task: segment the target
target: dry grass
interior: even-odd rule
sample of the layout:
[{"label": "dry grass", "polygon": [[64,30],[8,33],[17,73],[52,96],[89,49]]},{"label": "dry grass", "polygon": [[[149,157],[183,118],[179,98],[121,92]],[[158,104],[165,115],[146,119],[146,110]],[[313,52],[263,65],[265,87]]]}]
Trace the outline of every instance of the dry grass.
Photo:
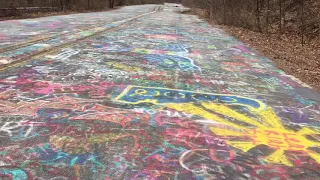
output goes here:
[{"label": "dry grass", "polygon": [[198,15],[199,18],[204,19],[210,18],[209,17],[209,13],[205,10],[198,8],[192,8],[190,12],[191,14],[195,14]]},{"label": "dry grass", "polygon": [[315,39],[311,42],[306,43],[303,47],[301,44],[301,37],[296,35],[284,34],[280,36],[278,35],[270,35],[256,32],[241,28],[226,26],[218,26],[223,29],[251,47],[259,51],[263,55],[273,60],[278,68],[284,71],[288,74],[292,75],[298,78],[305,83],[308,84],[316,89],[320,90],[320,38]]}]

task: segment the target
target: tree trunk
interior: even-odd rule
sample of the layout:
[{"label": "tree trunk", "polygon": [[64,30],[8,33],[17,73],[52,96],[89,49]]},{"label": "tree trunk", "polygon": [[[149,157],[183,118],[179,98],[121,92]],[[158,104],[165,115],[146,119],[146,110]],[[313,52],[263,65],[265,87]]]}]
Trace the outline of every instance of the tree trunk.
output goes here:
[{"label": "tree trunk", "polygon": [[304,45],[304,32],[305,34],[304,30],[305,26],[304,19],[304,2],[302,2],[301,5],[301,43],[303,47]]},{"label": "tree trunk", "polygon": [[27,2],[29,6],[32,6],[30,7],[34,6],[34,1],[32,0],[28,0]]},{"label": "tree trunk", "polygon": [[270,9],[270,0],[267,0],[267,10],[266,25],[266,33],[269,34],[269,23]]},{"label": "tree trunk", "polygon": [[280,7],[279,12],[279,31],[281,35],[282,33],[282,0],[279,0],[279,9]]},{"label": "tree trunk", "polygon": [[210,19],[213,19],[213,15],[214,11],[213,13],[214,9],[214,0],[211,0],[210,9]]},{"label": "tree trunk", "polygon": [[223,24],[226,24],[226,5],[225,0],[223,0]]},{"label": "tree trunk", "polygon": [[256,12],[257,24],[257,28],[258,32],[259,32],[263,31],[261,29],[260,14],[260,1],[258,0],[256,0]]},{"label": "tree trunk", "polygon": [[114,8],[114,0],[109,0],[109,6],[110,8]]}]

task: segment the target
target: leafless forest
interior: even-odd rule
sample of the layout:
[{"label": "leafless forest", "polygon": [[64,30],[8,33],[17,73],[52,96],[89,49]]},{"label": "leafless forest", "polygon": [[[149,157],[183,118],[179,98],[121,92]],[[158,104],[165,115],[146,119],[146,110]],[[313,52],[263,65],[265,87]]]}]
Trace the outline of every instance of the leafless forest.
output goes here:
[{"label": "leafless forest", "polygon": [[285,33],[287,32],[301,35],[302,41],[303,43],[305,38],[312,38],[320,34],[320,0],[166,0],[85,0],[12,0],[8,1],[0,1],[0,16],[8,16],[22,13],[27,10],[32,11],[36,10],[40,11],[75,10],[100,10],[114,7],[115,6],[170,2],[182,2],[183,5],[193,8],[197,8],[205,10],[210,18],[219,24],[222,24],[243,27],[260,32],[269,33]]},{"label": "leafless forest", "polygon": [[280,34],[285,33],[289,33],[300,34],[302,43],[307,38],[311,39],[320,34],[320,0],[182,0],[182,4],[192,8],[198,8],[206,10],[207,16],[219,24],[229,25],[246,28],[260,32],[273,34],[278,33]]},{"label": "leafless forest", "polygon": [[12,0],[6,1],[2,0],[4,1],[0,1],[0,20],[14,19],[27,18],[33,18],[37,17],[55,15],[68,14],[74,12],[82,12],[97,11],[115,8],[117,6],[133,5],[146,4],[163,4],[165,0]]},{"label": "leafless forest", "polygon": [[1,1],[0,4],[0,8],[21,7],[54,7],[69,6],[72,8],[86,9],[91,8],[104,8],[109,7],[109,5],[113,3],[115,5],[133,5],[138,4],[159,3],[163,3],[163,0],[12,0],[8,1]]}]

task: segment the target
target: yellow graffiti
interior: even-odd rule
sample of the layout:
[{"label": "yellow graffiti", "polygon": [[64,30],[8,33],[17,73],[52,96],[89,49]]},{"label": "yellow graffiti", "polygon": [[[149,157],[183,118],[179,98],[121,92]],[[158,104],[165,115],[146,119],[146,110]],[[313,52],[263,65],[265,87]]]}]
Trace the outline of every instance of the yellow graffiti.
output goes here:
[{"label": "yellow graffiti", "polygon": [[292,166],[291,162],[288,159],[285,155],[285,151],[283,149],[279,149],[281,150],[278,150],[273,153],[264,159],[270,162],[273,162],[286,165],[288,166]]},{"label": "yellow graffiti", "polygon": [[214,45],[208,45],[207,48],[210,49],[216,49],[218,48]]},{"label": "yellow graffiti", "polygon": [[186,112],[192,114],[202,117],[208,120],[213,120],[217,122],[224,123],[222,124],[230,125],[237,128],[241,128],[241,127],[236,125],[229,122],[223,118],[222,118],[217,115],[210,113],[209,113],[205,110],[204,110],[200,107],[194,106],[194,105],[190,103],[187,103],[183,104],[167,104],[165,105],[166,107],[180,111]]},{"label": "yellow graffiti", "polygon": [[153,50],[149,49],[137,48],[133,50],[133,52],[141,54],[151,54],[151,51]]},{"label": "yellow graffiti", "polygon": [[137,48],[131,51],[138,54],[154,54],[165,55],[163,54],[168,55],[179,55],[182,53],[178,52],[171,51],[161,50],[149,49],[141,48]]},{"label": "yellow graffiti", "polygon": [[92,135],[91,137],[87,138],[78,138],[67,136],[63,136],[57,135],[51,136],[49,140],[51,144],[60,149],[68,153],[73,154],[79,154],[87,152],[92,152],[93,150],[93,145],[96,143],[100,144],[116,140],[122,136],[124,136],[120,134],[111,133],[109,134],[102,134]]},{"label": "yellow graffiti", "polygon": [[[319,163],[320,163],[320,154],[310,149],[312,147],[319,147],[320,143],[307,138],[306,136],[320,134],[320,132],[310,128],[305,127],[297,131],[289,130],[283,125],[281,120],[270,107],[266,107],[262,102],[252,99],[239,96],[229,95],[222,95],[206,93],[201,93],[182,90],[135,86],[128,86],[115,100],[119,102],[131,104],[137,104],[146,102],[161,105],[165,107],[197,116],[205,119],[223,124],[225,126],[211,126],[210,129],[213,133],[220,136],[229,137],[227,143],[231,146],[245,152],[260,145],[266,145],[276,150],[273,153],[264,157],[265,161],[289,166],[293,165],[286,155],[287,151],[303,152]],[[230,137],[244,137],[237,141]],[[186,98],[188,95],[189,99]]]},{"label": "yellow graffiti", "polygon": [[[288,159],[285,152],[288,151],[297,151],[304,152],[320,163],[320,155],[313,151],[309,150],[310,147],[315,147],[320,146],[320,143],[308,139],[304,136],[320,133],[309,128],[304,128],[297,132],[291,130],[287,130],[282,124],[280,119],[276,115],[270,107],[258,113],[253,114],[253,116],[248,116],[234,110],[229,106],[219,104],[215,104],[212,102],[205,102],[198,104],[189,103],[183,104],[165,104],[166,107],[191,114],[193,114],[203,118],[224,124],[232,128],[228,129],[219,127],[211,127],[210,130],[217,135],[231,137],[248,137],[249,141],[236,141],[230,140],[226,142],[232,146],[245,152],[259,145],[266,145],[277,150],[270,155],[264,158],[267,162],[282,164],[289,166],[293,165]],[[233,118],[233,121],[229,120]]]},{"label": "yellow graffiti", "polygon": [[111,66],[115,69],[124,70],[122,71],[131,72],[135,72],[142,71],[142,69],[138,67],[124,64],[123,63],[113,62],[108,62],[107,64]]}]

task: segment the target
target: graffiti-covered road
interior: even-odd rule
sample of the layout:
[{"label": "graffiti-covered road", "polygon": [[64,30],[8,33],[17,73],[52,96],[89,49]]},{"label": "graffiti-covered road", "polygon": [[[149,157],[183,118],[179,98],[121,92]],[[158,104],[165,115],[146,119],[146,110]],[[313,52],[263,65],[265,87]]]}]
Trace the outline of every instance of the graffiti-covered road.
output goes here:
[{"label": "graffiti-covered road", "polygon": [[[59,46],[43,54],[34,56],[25,56],[29,59],[13,64],[7,63],[6,58],[19,51],[23,56],[39,46],[28,46],[30,51],[23,51],[13,48],[6,48],[2,54],[3,62],[0,74],[0,179],[27,180],[145,180],[149,179],[158,180],[193,180],[250,179],[255,180],[320,179],[320,124],[319,93],[311,89],[300,81],[276,68],[270,60],[260,55],[231,36],[192,15],[177,13],[183,7],[170,4],[166,4],[154,12],[153,5],[128,7],[115,11],[122,11],[127,17],[119,16],[113,10],[93,17],[94,21],[100,19],[105,24],[104,18],[116,19],[139,17],[122,23],[107,31],[86,37],[64,46]],[[6,30],[0,29],[2,47],[27,41],[32,37],[13,34],[15,24],[7,20],[11,27]],[[27,34],[36,36],[44,28],[40,18],[31,21],[40,26],[33,29],[15,22],[19,28],[28,29]],[[69,22],[59,28],[42,35],[46,35],[70,28],[69,32],[79,32]],[[88,22],[91,16],[81,13],[79,22]],[[53,22],[61,20],[64,16],[53,18]]]},{"label": "graffiti-covered road", "polygon": [[51,49],[75,43],[77,41],[106,31],[137,18],[153,13],[161,9],[161,6],[149,5],[144,5],[141,9],[133,6],[129,6],[109,12],[103,12],[76,14],[61,16],[56,16],[40,18],[36,19],[16,20],[0,22],[0,66],[4,64],[16,63],[30,58],[30,56],[38,55],[40,53],[45,52]]}]

